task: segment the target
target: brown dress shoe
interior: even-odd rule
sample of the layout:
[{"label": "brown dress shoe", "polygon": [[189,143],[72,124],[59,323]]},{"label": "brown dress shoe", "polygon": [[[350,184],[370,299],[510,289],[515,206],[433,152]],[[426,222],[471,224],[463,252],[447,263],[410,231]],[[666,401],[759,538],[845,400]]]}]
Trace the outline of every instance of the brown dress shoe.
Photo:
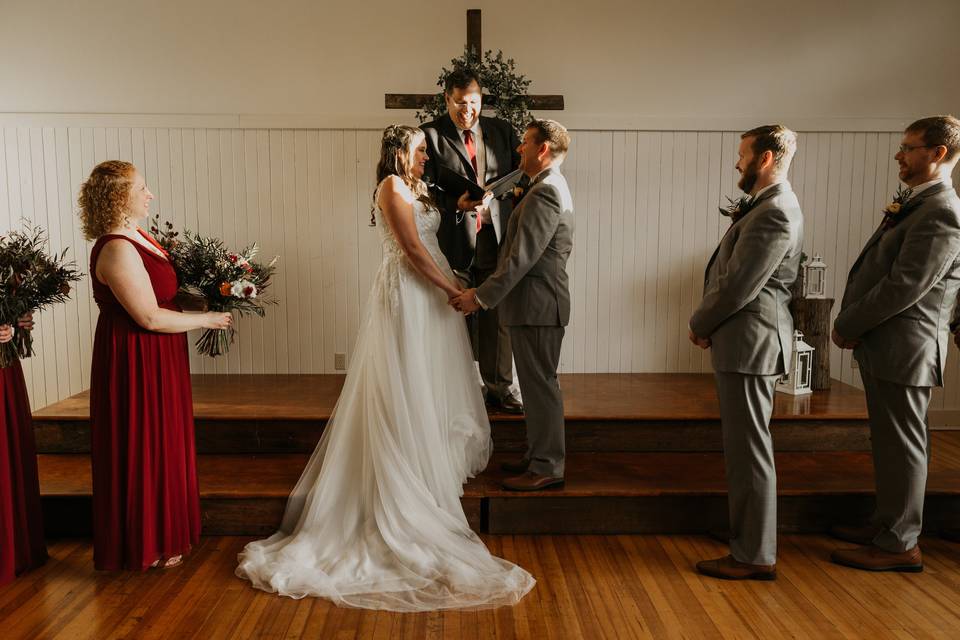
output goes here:
[{"label": "brown dress shoe", "polygon": [[501,485],[508,490],[521,491],[537,491],[549,488],[559,488],[563,486],[564,482],[564,478],[541,475],[529,470],[521,475],[505,479]]},{"label": "brown dress shoe", "polygon": [[501,469],[506,472],[514,474],[522,474],[526,472],[531,461],[526,457],[513,461],[506,461],[501,464]]},{"label": "brown dress shoe", "polygon": [[770,581],[776,579],[776,565],[757,565],[739,562],[730,555],[718,559],[701,561],[697,563],[696,567],[699,573],[712,577],[729,580],[755,580]]},{"label": "brown dress shoe", "polygon": [[890,552],[873,545],[849,549],[843,549],[835,550],[831,555],[832,562],[842,565],[868,571],[922,572],[923,568],[921,551],[917,545],[905,552]]},{"label": "brown dress shoe", "polygon": [[828,532],[830,536],[843,541],[866,546],[872,545],[874,538],[880,533],[880,526],[872,524],[858,526],[852,525],[837,525],[831,526]]}]

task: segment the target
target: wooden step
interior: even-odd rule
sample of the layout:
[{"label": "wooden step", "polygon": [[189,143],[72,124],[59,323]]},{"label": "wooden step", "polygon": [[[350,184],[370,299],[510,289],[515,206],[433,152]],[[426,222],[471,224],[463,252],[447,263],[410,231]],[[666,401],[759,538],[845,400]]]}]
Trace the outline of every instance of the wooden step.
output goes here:
[{"label": "wooden step", "polygon": [[[567,450],[577,452],[721,451],[719,412],[711,375],[698,374],[573,374],[560,376],[565,402]],[[194,375],[193,379],[197,446],[199,454],[232,454],[311,453],[321,435],[342,387],[343,376],[325,375]],[[777,451],[869,451],[869,437],[863,392],[835,381],[831,389],[800,398],[777,393],[772,428]],[[34,412],[38,451],[45,453],[89,453],[89,394],[85,392]],[[526,448],[523,417],[491,412],[492,434],[497,452],[521,452]]]},{"label": "wooden step", "polygon": [[[502,453],[493,457],[487,471],[466,485],[462,504],[474,529],[492,533],[677,533],[726,528],[726,490],[722,454],[690,452],[618,453],[574,453],[568,457],[565,487],[561,489],[526,493],[510,492],[500,488]],[[287,498],[309,457],[298,454],[278,455],[201,455],[198,462],[204,529],[207,534],[263,535],[277,528]],[[872,507],[873,481],[871,455],[861,452],[783,452],[776,455],[781,528],[788,531],[821,531],[832,522],[866,515]],[[89,532],[90,473],[88,456],[78,454],[40,455],[41,490],[51,531],[77,533]],[[927,492],[928,525],[932,527],[947,521],[960,525],[960,432],[933,433],[933,454]]]}]

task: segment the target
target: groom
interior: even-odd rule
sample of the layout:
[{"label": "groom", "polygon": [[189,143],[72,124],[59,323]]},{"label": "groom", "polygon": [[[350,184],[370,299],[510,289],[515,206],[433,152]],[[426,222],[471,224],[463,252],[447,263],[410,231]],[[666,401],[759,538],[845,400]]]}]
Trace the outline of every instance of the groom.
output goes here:
[{"label": "groom", "polygon": [[527,452],[521,461],[504,464],[504,469],[520,475],[506,479],[502,485],[509,490],[530,491],[561,486],[563,482],[565,453],[563,403],[557,377],[562,341],[570,313],[570,299],[565,265],[572,249],[574,219],[572,198],[565,179],[559,170],[569,147],[570,138],[565,128],[553,120],[535,120],[528,125],[519,148],[521,168],[530,181],[510,217],[497,268],[478,288],[466,290],[462,295],[451,300],[453,306],[466,314],[480,309],[499,308],[501,321],[509,328],[520,385],[526,407]]}]

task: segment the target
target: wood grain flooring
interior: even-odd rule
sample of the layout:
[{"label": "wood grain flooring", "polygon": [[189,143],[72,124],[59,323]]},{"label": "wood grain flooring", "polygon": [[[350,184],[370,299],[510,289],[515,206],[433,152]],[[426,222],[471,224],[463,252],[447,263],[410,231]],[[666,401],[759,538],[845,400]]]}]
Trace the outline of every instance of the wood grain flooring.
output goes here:
[{"label": "wood grain flooring", "polygon": [[408,614],[342,609],[318,599],[291,600],[256,591],[233,574],[237,554],[250,538],[206,537],[179,569],[141,573],[94,573],[90,542],[69,540],[52,543],[49,563],[0,589],[0,635],[7,640],[36,638],[64,640],[134,638],[448,638],[489,639],[704,638],[956,638],[960,620],[960,546],[934,538],[922,538],[926,567],[922,574],[869,574],[834,565],[827,560],[831,550],[842,545],[823,536],[780,536],[779,580],[772,583],[729,583],[699,576],[692,567],[697,560],[725,553],[725,547],[709,538],[697,536],[483,536],[492,552],[528,568],[539,581],[536,587],[517,607],[491,610]]}]

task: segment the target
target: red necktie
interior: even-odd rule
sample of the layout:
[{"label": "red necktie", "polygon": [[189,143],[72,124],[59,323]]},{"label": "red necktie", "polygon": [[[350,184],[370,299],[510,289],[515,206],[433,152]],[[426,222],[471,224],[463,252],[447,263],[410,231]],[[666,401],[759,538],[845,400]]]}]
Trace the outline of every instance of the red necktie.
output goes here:
[{"label": "red necktie", "polygon": [[478,168],[476,156],[476,147],[474,143],[472,130],[464,130],[464,144],[470,161],[479,182]]},{"label": "red necktie", "polygon": [[[477,177],[478,184],[480,183],[480,179],[476,156],[476,147],[473,138],[473,132],[469,129],[464,131],[464,143],[467,153],[469,159]],[[476,227],[478,234],[482,226],[482,215],[477,212],[476,221]]]}]

